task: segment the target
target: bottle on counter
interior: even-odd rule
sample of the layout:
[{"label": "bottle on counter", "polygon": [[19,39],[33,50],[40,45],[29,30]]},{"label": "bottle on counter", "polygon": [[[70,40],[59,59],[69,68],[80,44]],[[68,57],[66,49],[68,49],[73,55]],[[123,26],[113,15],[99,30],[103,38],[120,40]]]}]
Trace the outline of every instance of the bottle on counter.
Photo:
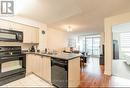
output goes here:
[{"label": "bottle on counter", "polygon": [[47,48],[45,48],[45,53],[47,53]]}]

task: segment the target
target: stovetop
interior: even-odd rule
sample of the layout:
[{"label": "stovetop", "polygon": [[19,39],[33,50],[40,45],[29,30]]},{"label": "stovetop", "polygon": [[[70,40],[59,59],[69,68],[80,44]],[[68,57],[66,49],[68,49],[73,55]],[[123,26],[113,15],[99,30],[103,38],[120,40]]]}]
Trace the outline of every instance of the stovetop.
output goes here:
[{"label": "stovetop", "polygon": [[21,46],[0,46],[0,57],[7,56],[17,56],[22,54],[21,51]]},{"label": "stovetop", "polygon": [[0,52],[5,51],[21,51],[21,46],[0,46]]}]

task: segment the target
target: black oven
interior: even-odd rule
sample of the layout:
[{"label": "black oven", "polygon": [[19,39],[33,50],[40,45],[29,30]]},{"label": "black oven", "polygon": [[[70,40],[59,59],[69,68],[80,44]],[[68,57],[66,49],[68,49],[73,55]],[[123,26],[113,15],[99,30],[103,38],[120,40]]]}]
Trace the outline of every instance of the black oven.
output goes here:
[{"label": "black oven", "polygon": [[19,46],[0,46],[0,85],[2,85],[12,81],[16,80],[20,78],[25,77],[26,69],[26,55],[21,53],[21,47]]},{"label": "black oven", "polygon": [[0,41],[11,42],[23,42],[23,32],[19,31],[10,30],[4,29],[0,29]]}]

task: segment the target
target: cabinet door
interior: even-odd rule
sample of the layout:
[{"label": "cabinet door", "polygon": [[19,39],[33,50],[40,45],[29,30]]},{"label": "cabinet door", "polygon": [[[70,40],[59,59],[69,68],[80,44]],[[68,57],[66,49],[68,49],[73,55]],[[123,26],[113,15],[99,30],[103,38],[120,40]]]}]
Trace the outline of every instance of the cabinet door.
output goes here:
[{"label": "cabinet door", "polygon": [[32,72],[33,72],[33,67],[32,69],[33,64],[32,55],[31,54],[27,54],[26,57],[26,74],[28,74]]},{"label": "cabinet door", "polygon": [[41,67],[41,56],[37,55],[35,55],[34,62],[35,67],[34,65],[35,70],[34,68],[34,73],[39,76],[41,75],[40,69]]},{"label": "cabinet door", "polygon": [[26,65],[27,74],[31,73],[32,71],[34,73],[45,80],[51,83],[51,61],[50,57],[41,56],[32,54],[27,54],[27,67]]},{"label": "cabinet door", "polygon": [[34,72],[37,76],[38,74],[39,63],[37,62],[39,62],[38,59],[38,55],[33,55],[33,74]]},{"label": "cabinet door", "polygon": [[36,39],[35,43],[39,43],[39,30],[40,29],[36,30]]},{"label": "cabinet door", "polygon": [[39,76],[44,79],[44,63],[43,56],[40,56],[39,61]]},{"label": "cabinet door", "polygon": [[48,58],[44,60],[46,60],[46,62],[45,66],[46,64],[45,68],[46,74],[45,73],[46,77],[45,75],[47,81],[51,83],[51,61],[50,57],[46,57]]},{"label": "cabinet door", "polygon": [[68,66],[68,88],[73,87],[74,87],[74,88],[79,86],[80,80],[80,59],[78,56],[77,58],[70,60],[69,59]]},{"label": "cabinet door", "polygon": [[30,42],[35,43],[39,43],[39,31],[37,30],[31,30],[31,39],[32,41]]},{"label": "cabinet door", "polygon": [[31,37],[31,31],[25,30],[24,28],[23,33],[23,43],[31,43],[32,42]]},{"label": "cabinet door", "polygon": [[39,43],[39,32],[37,28],[37,30],[35,29],[29,30],[27,29],[23,31],[24,33],[24,40],[23,38],[24,42],[25,43]]},{"label": "cabinet door", "polygon": [[47,81],[51,83],[51,61],[50,57],[43,57],[43,64],[44,64],[43,69],[44,73],[43,71],[43,78]]}]

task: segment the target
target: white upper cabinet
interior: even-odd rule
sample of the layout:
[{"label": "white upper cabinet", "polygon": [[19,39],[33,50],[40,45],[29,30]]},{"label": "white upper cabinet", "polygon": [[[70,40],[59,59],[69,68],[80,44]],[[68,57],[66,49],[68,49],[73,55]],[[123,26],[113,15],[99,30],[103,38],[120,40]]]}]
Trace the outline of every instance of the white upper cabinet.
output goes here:
[{"label": "white upper cabinet", "polygon": [[32,36],[31,35],[31,40],[33,40],[32,43],[39,43],[39,30],[35,29],[34,28],[31,32]]},{"label": "white upper cabinet", "polygon": [[39,30],[33,29],[28,30],[27,28],[27,30],[23,30],[23,35],[24,33],[23,37],[24,35],[23,42],[24,43],[39,43]]},{"label": "white upper cabinet", "polygon": [[0,20],[0,28],[13,30],[22,31],[23,33],[23,43],[39,43],[39,28],[34,27],[26,25],[21,24],[8,21],[6,21]]}]

